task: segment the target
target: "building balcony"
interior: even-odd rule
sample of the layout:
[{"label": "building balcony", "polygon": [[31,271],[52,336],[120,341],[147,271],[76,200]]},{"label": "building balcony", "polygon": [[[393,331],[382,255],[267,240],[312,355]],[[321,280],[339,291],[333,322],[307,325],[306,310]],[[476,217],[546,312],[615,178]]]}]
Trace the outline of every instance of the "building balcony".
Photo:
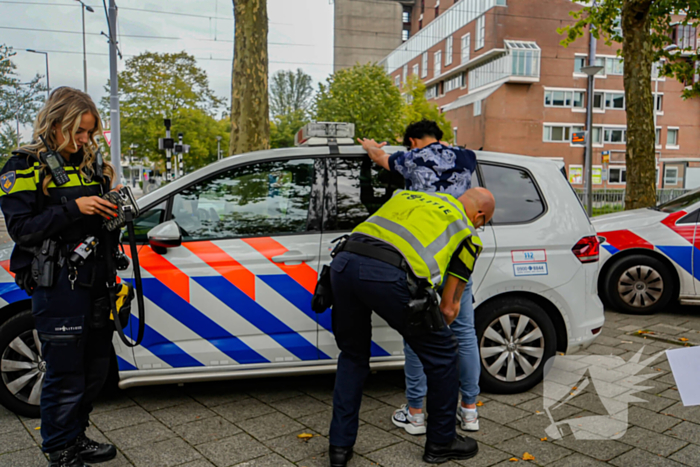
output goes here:
[{"label": "building balcony", "polygon": [[534,42],[506,40],[503,53],[477,67],[470,69],[468,73],[469,93],[473,92],[497,82],[524,83],[540,82],[541,48]]}]

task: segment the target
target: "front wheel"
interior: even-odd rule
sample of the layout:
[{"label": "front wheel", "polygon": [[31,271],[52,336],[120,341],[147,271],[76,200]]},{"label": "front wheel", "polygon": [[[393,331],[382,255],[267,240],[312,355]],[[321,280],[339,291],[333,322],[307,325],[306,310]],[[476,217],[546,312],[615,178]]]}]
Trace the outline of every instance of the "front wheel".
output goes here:
[{"label": "front wheel", "polygon": [[0,403],[13,412],[22,416],[39,419],[40,413],[39,405],[42,387],[44,381],[46,366],[41,354],[41,344],[35,327],[31,310],[25,310],[6,321],[0,328]]},{"label": "front wheel", "polygon": [[634,314],[651,314],[661,310],[672,300],[677,286],[667,266],[661,261],[654,257],[642,254],[635,254],[617,260],[610,269],[604,282],[605,294],[608,301],[613,308],[619,311]]},{"label": "front wheel", "polygon": [[535,301],[522,297],[504,297],[485,304],[476,311],[476,329],[482,367],[480,385],[485,392],[505,394],[512,394],[527,391],[542,380],[545,362],[556,353],[556,333],[553,323],[545,311]]}]

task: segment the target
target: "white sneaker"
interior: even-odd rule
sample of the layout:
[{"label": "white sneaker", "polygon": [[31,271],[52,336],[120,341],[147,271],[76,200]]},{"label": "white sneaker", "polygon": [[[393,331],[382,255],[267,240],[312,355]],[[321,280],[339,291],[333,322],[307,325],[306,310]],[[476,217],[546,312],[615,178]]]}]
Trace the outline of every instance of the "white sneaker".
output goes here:
[{"label": "white sneaker", "polygon": [[408,433],[412,435],[421,435],[426,433],[425,413],[411,415],[407,406],[405,404],[395,411],[392,417],[392,421],[395,426],[403,428]]},{"label": "white sneaker", "polygon": [[479,429],[478,413],[476,409],[470,410],[465,408],[460,405],[457,412],[456,418],[459,423],[462,430],[472,432],[477,432]]}]

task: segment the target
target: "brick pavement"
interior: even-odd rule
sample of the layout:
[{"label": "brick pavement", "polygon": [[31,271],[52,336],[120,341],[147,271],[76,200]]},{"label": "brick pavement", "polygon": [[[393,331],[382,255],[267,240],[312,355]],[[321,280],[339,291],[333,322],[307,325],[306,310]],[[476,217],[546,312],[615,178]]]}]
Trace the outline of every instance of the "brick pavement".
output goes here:
[{"label": "brick pavement", "polygon": [[[117,459],[104,465],[108,467],[135,466],[238,466],[242,467],[327,466],[328,429],[330,421],[333,375],[311,377],[267,379],[201,384],[139,388],[103,397],[93,413],[89,436],[114,443],[120,449]],[[638,395],[648,402],[630,404],[629,415],[630,426],[623,438],[606,441],[581,441],[569,435],[558,441],[543,440],[549,419],[543,412],[542,383],[523,395],[480,395],[481,431],[473,435],[480,443],[480,454],[473,459],[442,465],[483,467],[522,465],[508,459],[521,458],[526,451],[535,458],[531,463],[556,467],[631,466],[700,466],[700,407],[683,408],[666,358],[663,354],[647,371],[655,374],[645,385],[652,388]],[[377,466],[420,466],[424,437],[413,437],[390,424],[390,414],[403,400],[403,372],[387,372],[372,375],[366,387],[361,414],[361,427],[351,467]],[[618,355],[627,360],[643,346],[645,356],[676,346],[682,336],[697,344],[700,333],[700,308],[679,307],[666,314],[638,317],[608,312],[602,335],[585,353]],[[39,449],[39,421],[20,418],[0,407],[0,466],[43,466],[45,461]],[[606,413],[599,400],[585,393],[552,412],[556,420]],[[648,338],[629,334],[638,330],[649,330]],[[297,437],[300,433],[314,434],[306,442]]]}]

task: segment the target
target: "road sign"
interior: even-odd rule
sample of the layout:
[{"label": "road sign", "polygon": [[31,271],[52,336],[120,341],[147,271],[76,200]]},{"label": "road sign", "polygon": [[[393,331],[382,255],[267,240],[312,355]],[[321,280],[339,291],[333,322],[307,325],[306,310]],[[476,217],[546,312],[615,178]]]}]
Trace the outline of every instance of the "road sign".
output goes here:
[{"label": "road sign", "polygon": [[602,154],[602,163],[604,164],[608,164],[610,159],[610,151],[603,151]]},{"label": "road sign", "polygon": [[103,130],[104,139],[108,146],[111,146],[111,130],[105,130],[104,132]]},{"label": "road sign", "polygon": [[572,134],[572,144],[584,145],[586,141],[586,133],[588,133],[584,131],[582,132],[576,132]]}]

